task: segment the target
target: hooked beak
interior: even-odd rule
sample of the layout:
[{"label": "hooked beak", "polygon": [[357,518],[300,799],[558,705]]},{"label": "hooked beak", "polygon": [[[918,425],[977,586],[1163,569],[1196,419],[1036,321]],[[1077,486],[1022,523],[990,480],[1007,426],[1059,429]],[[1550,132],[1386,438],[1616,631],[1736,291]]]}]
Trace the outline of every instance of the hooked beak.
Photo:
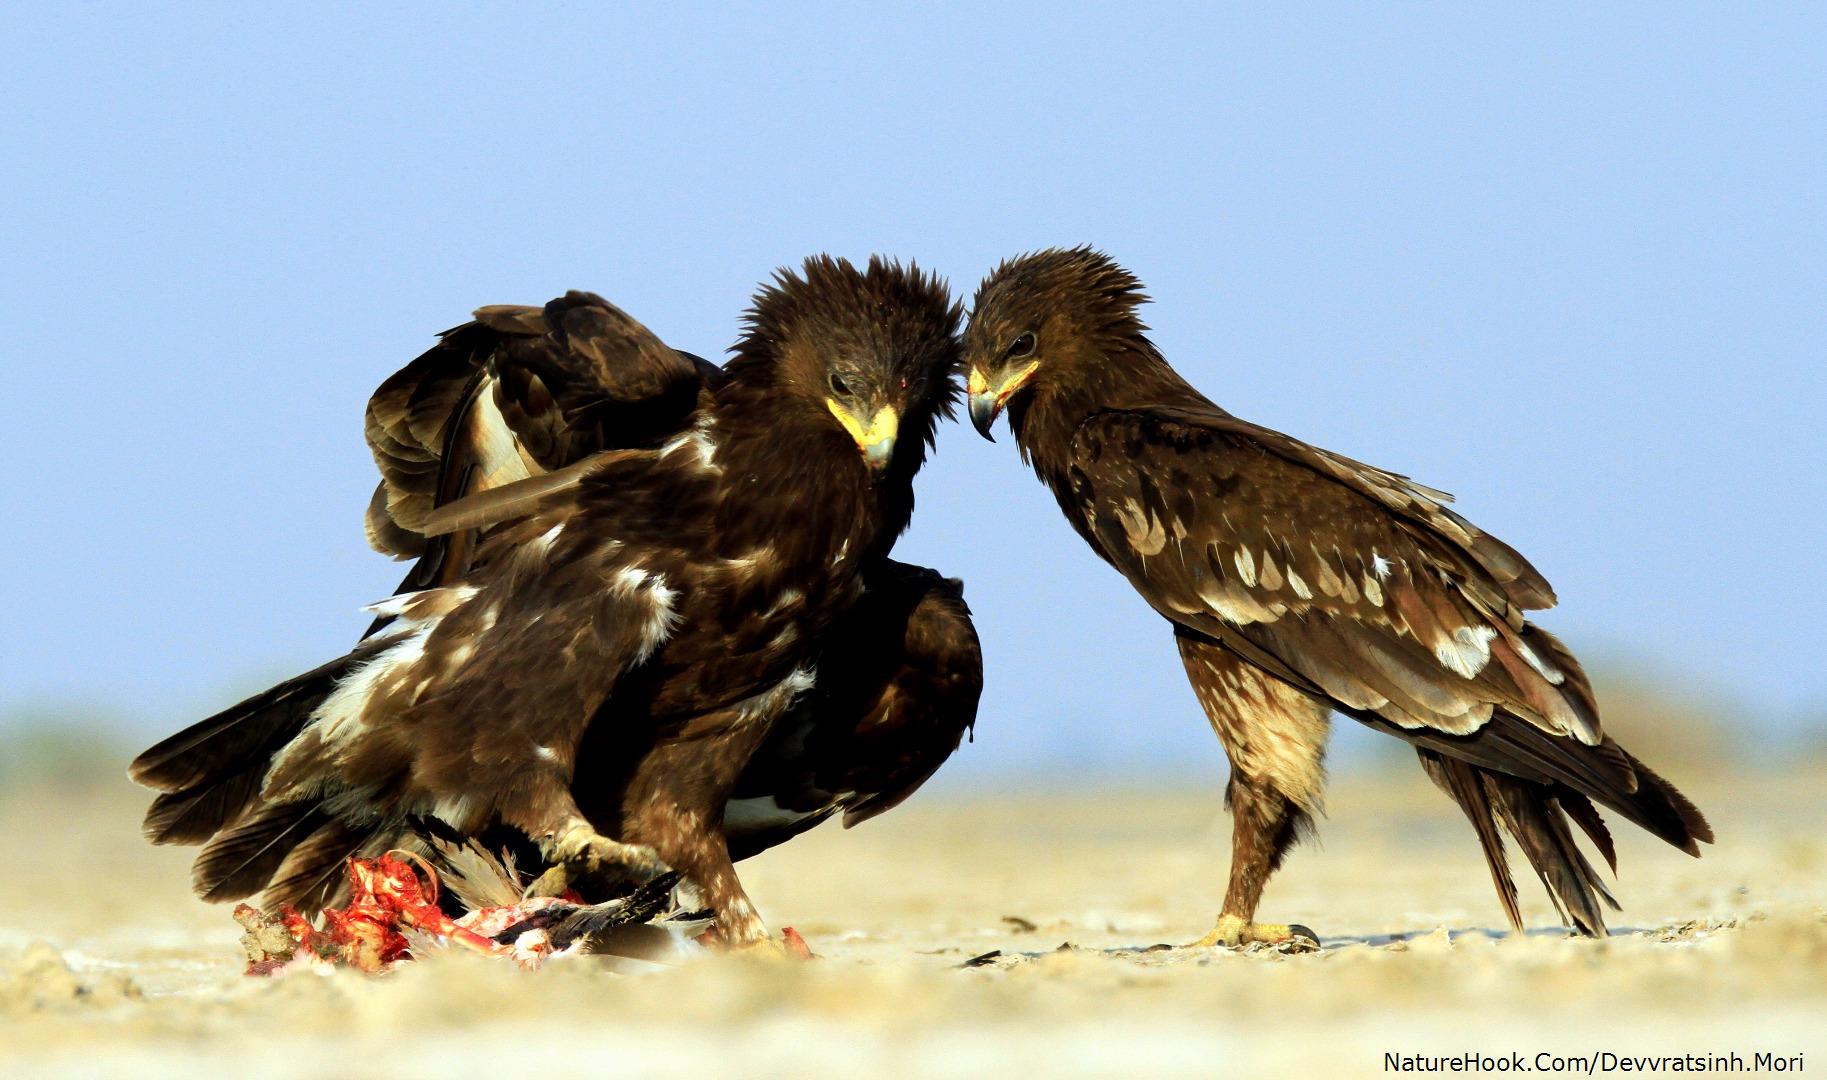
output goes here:
[{"label": "hooked beak", "polygon": [[835,399],[827,398],[826,403],[829,410],[854,440],[872,475],[878,477],[885,471],[892,460],[899,419],[897,411],[891,406],[885,406],[877,411],[866,426]]},{"label": "hooked beak", "polygon": [[992,385],[988,377],[980,368],[970,368],[967,378],[968,410],[973,427],[987,440],[994,441],[991,429],[993,423],[1011,397],[1028,383],[1039,366],[1038,361],[1032,361],[1010,374],[999,385]]}]

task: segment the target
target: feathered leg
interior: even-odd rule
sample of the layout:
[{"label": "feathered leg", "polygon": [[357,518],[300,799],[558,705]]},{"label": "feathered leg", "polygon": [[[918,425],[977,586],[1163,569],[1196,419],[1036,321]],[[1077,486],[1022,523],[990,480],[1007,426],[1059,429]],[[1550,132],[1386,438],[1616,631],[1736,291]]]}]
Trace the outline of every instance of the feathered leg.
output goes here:
[{"label": "feathered leg", "polygon": [[675,729],[662,732],[636,766],[622,794],[619,835],[626,841],[651,847],[667,864],[684,874],[715,916],[714,933],[726,946],[759,945],[768,941],[768,932],[736,874],[724,830],[723,813],[740,774],[798,688],[792,678],[777,687],[734,707],[692,718]]},{"label": "feathered leg", "polygon": [[1223,907],[1214,929],[1193,945],[1237,947],[1257,943],[1317,948],[1317,936],[1303,926],[1259,923],[1253,920],[1265,885],[1296,840],[1311,827],[1311,816],[1319,807],[1324,778],[1322,763],[1329,726],[1329,708],[1277,679],[1250,666],[1214,642],[1179,632],[1176,637],[1190,682],[1226,752],[1233,771],[1225,800],[1233,815],[1233,856]]}]

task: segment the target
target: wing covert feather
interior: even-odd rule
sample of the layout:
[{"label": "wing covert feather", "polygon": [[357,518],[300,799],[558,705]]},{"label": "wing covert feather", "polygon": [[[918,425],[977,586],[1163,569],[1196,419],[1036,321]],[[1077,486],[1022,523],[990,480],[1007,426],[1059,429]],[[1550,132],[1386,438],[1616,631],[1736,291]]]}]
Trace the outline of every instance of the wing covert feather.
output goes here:
[{"label": "wing covert feather", "polygon": [[1440,493],[1211,410],[1174,407],[1109,411],[1094,415],[1075,431],[1069,480],[1080,531],[1166,618],[1213,637],[1296,685],[1403,726],[1464,735],[1483,726],[1498,708],[1551,731],[1597,744],[1601,733],[1583,679],[1523,616],[1523,610],[1552,599],[1547,583],[1519,555],[1444,508]]},{"label": "wing covert feather", "polygon": [[441,342],[383,383],[368,404],[364,431],[383,479],[366,513],[365,528],[372,547],[398,558],[425,558],[431,577],[419,574],[408,580],[419,588],[460,572],[463,558],[447,559],[452,541],[439,541],[434,511],[450,503],[565,468],[602,451],[652,446],[685,426],[719,368],[670,348],[643,325],[597,295],[574,291],[542,307],[501,305],[479,308],[473,321],[441,334]]}]

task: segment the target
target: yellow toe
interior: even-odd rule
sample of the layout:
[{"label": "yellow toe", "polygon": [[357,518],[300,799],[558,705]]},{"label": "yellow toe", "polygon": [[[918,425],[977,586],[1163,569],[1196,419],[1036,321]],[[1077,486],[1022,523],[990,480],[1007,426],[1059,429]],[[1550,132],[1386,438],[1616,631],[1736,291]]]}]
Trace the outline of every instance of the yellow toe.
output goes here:
[{"label": "yellow toe", "polygon": [[1285,947],[1290,951],[1313,951],[1319,948],[1317,936],[1309,929],[1298,924],[1272,924],[1251,922],[1233,914],[1222,914],[1218,919],[1212,930],[1188,947],[1222,947],[1235,949],[1257,944]]}]

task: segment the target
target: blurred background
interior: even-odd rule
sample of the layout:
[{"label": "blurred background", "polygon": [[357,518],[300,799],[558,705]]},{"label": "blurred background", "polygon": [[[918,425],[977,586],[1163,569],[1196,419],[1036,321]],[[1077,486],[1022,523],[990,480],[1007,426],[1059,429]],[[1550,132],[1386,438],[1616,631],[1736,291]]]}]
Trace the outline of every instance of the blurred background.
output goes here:
[{"label": "blurred background", "polygon": [[[1815,1051],[1827,982],[1827,713],[1823,341],[1827,341],[1827,8],[1800,4],[1315,5],[829,4],[264,5],[0,4],[0,430],[9,449],[0,492],[0,938],[0,1044],[11,1075],[320,1076],[324,1045],[449,1073],[844,1076],[1058,1075],[1369,1075],[1389,1051]],[[742,877],[772,926],[795,925],[826,960],[804,965],[687,964],[639,981],[557,964],[538,983],[437,952],[389,979],[245,980],[229,914],[189,896],[186,850],[145,845],[125,762],[154,739],[348,648],[402,570],[367,549],[359,522],[375,479],[360,420],[372,388],[483,303],[540,303],[573,287],[604,293],[680,348],[720,357],[758,280],[815,252],[918,259],[967,297],[997,260],[1038,247],[1099,244],[1148,283],[1155,339],[1182,372],[1232,412],[1459,494],[1462,512],[1531,557],[1563,599],[1542,621],[1574,645],[1596,677],[1608,729],[1703,806],[1721,840],[1697,861],[1620,826],[1617,938],[1563,941],[1546,895],[1517,866],[1529,935],[1508,936],[1467,824],[1396,741],[1341,725],[1322,841],[1275,876],[1262,915],[1315,926],[1328,950],[1312,960],[1165,948],[1209,927],[1229,849],[1222,756],[1186,686],[1165,626],[1071,531],[1011,445],[946,425],[899,555],[965,578],[990,670],[976,737],[909,805],[851,834],[828,827],[743,864]]]},{"label": "blurred background", "polygon": [[[1,15],[0,144],[8,206],[0,224],[5,510],[0,562],[0,781],[27,773],[84,777],[183,724],[347,648],[401,571],[365,548],[359,518],[375,480],[359,426],[368,392],[478,304],[541,302],[572,287],[603,292],[679,347],[719,357],[757,280],[811,252],[918,259],[967,295],[997,259],[1037,247],[1093,242],[1149,284],[1156,341],[1184,374],[1230,411],[1459,494],[1461,511],[1532,557],[1564,600],[1544,621],[1589,658],[1613,729],[1665,772],[1671,759],[1781,761],[1820,747],[1827,708],[1819,539],[1827,529],[1821,345],[1827,330],[1827,84],[1822,11],[1805,5],[1307,8],[1303,14],[1127,5],[1116,15],[1060,5],[927,5],[898,22],[845,5],[551,5],[490,13],[455,4],[312,12],[205,5],[9,5]],[[963,577],[986,647],[990,681],[977,733],[935,786],[1169,772],[1216,787],[1225,770],[1158,618],[1072,534],[1013,448],[950,424],[919,484],[920,511],[898,554]],[[1405,749],[1342,730],[1336,758],[1347,769]]]}]

